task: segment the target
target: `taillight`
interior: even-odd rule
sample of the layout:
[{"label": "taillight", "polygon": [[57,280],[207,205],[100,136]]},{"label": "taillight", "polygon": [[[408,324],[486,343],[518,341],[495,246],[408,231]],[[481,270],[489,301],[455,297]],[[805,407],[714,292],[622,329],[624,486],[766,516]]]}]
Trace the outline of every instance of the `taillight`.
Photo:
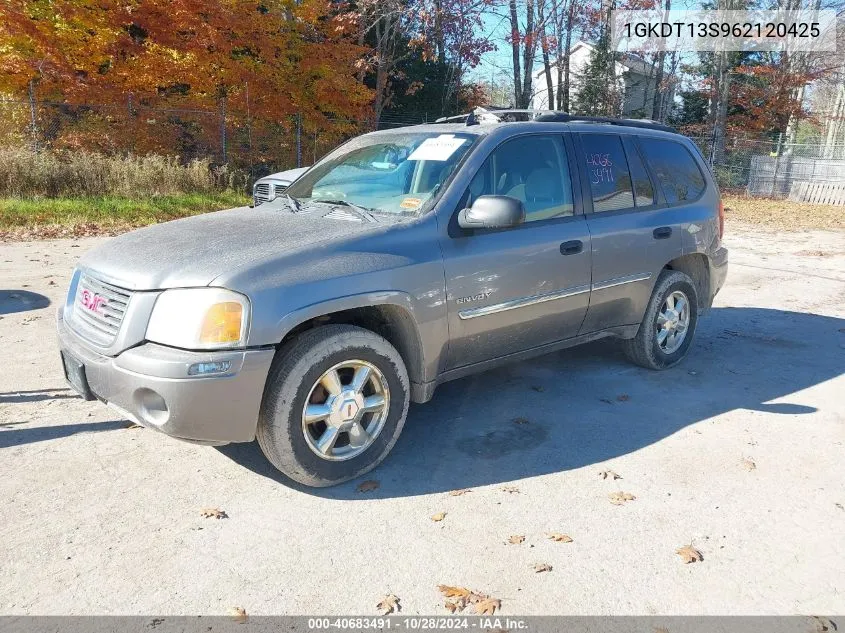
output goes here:
[{"label": "taillight", "polygon": [[719,225],[719,231],[720,239],[722,239],[724,233],[725,215],[725,208],[723,203],[720,199],[718,207]]}]

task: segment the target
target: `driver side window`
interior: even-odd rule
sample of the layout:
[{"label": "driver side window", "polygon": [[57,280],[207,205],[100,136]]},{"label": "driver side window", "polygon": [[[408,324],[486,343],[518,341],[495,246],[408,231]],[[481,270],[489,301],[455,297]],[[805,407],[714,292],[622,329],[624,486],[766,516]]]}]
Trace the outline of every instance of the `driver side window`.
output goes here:
[{"label": "driver side window", "polygon": [[527,222],[574,215],[574,209],[571,181],[562,138],[556,135],[528,135],[508,140],[495,149],[479,170],[469,185],[466,198],[468,207],[481,195],[506,195],[520,200],[525,208]]}]

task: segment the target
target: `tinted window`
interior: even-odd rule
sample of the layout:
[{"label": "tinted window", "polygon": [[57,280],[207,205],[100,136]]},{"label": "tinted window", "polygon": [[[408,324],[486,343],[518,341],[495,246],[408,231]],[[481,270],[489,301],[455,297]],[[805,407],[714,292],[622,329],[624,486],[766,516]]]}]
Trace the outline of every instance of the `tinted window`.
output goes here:
[{"label": "tinted window", "polygon": [[655,203],[654,194],[654,189],[644,166],[640,155],[637,149],[632,142],[632,138],[628,137],[625,142],[625,147],[634,190],[634,194],[636,206],[640,207],[649,206]]},{"label": "tinted window", "polygon": [[689,151],[682,144],[669,140],[641,137],[640,144],[647,160],[655,174],[669,204],[695,200],[703,194],[706,186],[704,176]]},{"label": "tinted window", "polygon": [[584,161],[591,187],[594,212],[601,212],[633,208],[634,200],[631,179],[620,136],[603,134],[582,134],[581,137],[585,154]]},{"label": "tinted window", "polygon": [[573,215],[574,211],[571,182],[562,137],[531,135],[508,140],[493,151],[473,179],[469,187],[467,207],[481,195],[506,195],[522,200],[526,213],[526,222]]}]

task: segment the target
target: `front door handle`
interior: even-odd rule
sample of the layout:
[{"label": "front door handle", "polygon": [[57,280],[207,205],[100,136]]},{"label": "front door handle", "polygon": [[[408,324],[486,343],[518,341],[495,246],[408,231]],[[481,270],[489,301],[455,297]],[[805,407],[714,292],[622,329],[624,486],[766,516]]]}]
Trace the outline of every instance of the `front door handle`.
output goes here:
[{"label": "front door handle", "polygon": [[569,255],[581,253],[583,249],[583,245],[582,241],[578,240],[573,240],[565,242],[560,245],[560,251],[562,255]]},{"label": "front door handle", "polygon": [[660,227],[653,230],[653,235],[654,239],[666,239],[670,237],[672,233],[672,227]]}]

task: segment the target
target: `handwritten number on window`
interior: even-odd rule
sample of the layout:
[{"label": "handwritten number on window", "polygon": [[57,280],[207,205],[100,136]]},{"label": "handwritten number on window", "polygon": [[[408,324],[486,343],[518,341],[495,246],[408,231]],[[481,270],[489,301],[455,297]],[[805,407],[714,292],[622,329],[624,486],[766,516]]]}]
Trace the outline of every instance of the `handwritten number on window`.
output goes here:
[{"label": "handwritten number on window", "polygon": [[613,166],[613,163],[608,153],[600,154],[602,153],[595,153],[591,154],[586,154],[586,160],[587,164],[595,166],[608,167],[608,168]]}]

